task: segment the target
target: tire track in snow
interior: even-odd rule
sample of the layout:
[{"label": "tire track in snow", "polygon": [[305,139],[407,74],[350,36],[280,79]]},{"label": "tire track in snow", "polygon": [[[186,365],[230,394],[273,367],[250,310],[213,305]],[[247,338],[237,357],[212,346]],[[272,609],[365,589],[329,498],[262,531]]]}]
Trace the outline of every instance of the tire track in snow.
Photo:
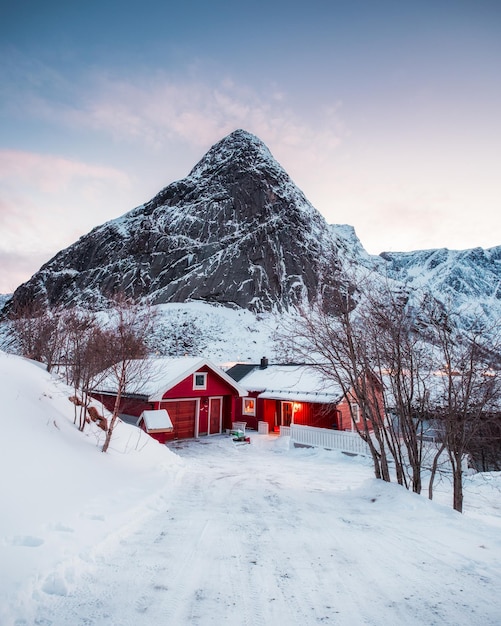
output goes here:
[{"label": "tire track in snow", "polygon": [[[313,451],[283,455],[251,446],[235,449],[227,438],[211,438],[210,444],[186,443],[179,452],[186,460],[185,469],[162,495],[161,505],[139,529],[124,538],[114,550],[105,547],[92,572],[83,576],[70,596],[63,598],[39,598],[38,623],[56,626],[186,626],[264,626],[275,624],[306,626],[324,624],[387,626],[389,622],[409,625],[440,624],[453,614],[456,624],[480,623],[491,626],[497,622],[480,606],[492,589],[492,581],[481,588],[475,579],[480,571],[458,571],[462,585],[471,584],[472,590],[456,590],[452,600],[442,597],[450,582],[439,582],[437,573],[445,571],[443,563],[448,558],[446,541],[424,542],[403,529],[394,537],[394,528],[388,520],[388,511],[394,505],[388,491],[381,487],[381,502],[368,505],[368,497],[356,489],[341,496],[343,471],[358,472],[359,484],[371,474],[359,465],[341,466],[328,462],[309,464]],[[407,584],[409,591],[403,598],[397,595]],[[418,540],[423,553],[411,546]],[[350,474],[349,485],[357,485]]]}]

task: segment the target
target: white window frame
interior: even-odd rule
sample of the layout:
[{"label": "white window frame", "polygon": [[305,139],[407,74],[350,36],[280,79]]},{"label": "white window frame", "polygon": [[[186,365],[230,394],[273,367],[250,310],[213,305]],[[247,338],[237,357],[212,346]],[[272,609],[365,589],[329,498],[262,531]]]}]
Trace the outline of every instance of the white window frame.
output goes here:
[{"label": "white window frame", "polygon": [[[207,388],[207,372],[195,372],[193,375],[193,390],[206,390]],[[199,376],[203,377],[203,383],[198,385],[197,381],[197,377],[199,377]]]},{"label": "white window frame", "polygon": [[[256,407],[257,399],[253,397],[246,397],[242,398],[242,415],[247,416],[256,416]],[[252,409],[247,408],[246,404],[251,401],[252,401],[253,405]]]},{"label": "white window frame", "polygon": [[351,413],[355,423],[360,423],[360,407],[358,403],[356,402],[352,402],[350,403],[351,407]]}]

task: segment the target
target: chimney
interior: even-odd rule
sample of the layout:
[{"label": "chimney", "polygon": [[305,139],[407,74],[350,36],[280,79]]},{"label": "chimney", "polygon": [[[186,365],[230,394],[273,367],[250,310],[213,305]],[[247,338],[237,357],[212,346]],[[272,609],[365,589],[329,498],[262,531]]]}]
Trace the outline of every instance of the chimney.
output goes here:
[{"label": "chimney", "polygon": [[268,358],[266,357],[262,357],[260,363],[260,369],[266,369],[268,366]]}]

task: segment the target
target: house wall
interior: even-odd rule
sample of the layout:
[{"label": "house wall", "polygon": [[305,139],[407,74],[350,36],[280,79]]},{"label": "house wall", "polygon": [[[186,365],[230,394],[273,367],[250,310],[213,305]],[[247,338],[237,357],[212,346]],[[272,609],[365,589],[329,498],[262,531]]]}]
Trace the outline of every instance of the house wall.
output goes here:
[{"label": "house wall", "polygon": [[[349,402],[344,398],[337,406],[339,413],[339,430],[350,431],[355,429],[353,424],[351,415]],[[361,427],[361,422],[359,422]]]},{"label": "house wall", "polygon": [[293,408],[294,415],[293,420],[294,424],[304,425],[321,428],[335,429],[339,429],[339,412],[335,405],[315,403],[294,403]]},{"label": "house wall", "polygon": [[113,409],[115,401],[115,396],[110,396],[102,394],[92,393],[92,397],[101,402],[106,409],[112,413]]},{"label": "house wall", "polygon": [[[348,398],[345,398],[337,405],[340,412],[340,430],[357,430],[353,424],[350,409],[350,403],[358,404],[358,400],[353,392]],[[384,416],[384,406],[381,388],[377,381],[374,381],[371,393],[371,398],[370,402],[372,403],[371,413],[375,416]],[[363,428],[362,413],[360,408],[359,411],[359,418],[358,423],[360,428]],[[367,415],[367,426],[369,430],[373,431],[373,424]]]},{"label": "house wall", "polygon": [[[263,421],[268,423],[269,433],[279,429],[282,422],[282,409],[283,401],[271,399],[263,399],[258,397],[259,392],[249,392],[247,397],[256,398],[256,416],[251,416],[244,414],[242,409],[243,405],[242,400],[238,398],[234,413],[236,417],[235,421],[243,421],[247,423],[247,427],[253,429],[258,430],[258,421]],[[328,404],[292,402],[293,422],[297,424],[313,426],[323,428],[339,428],[339,413],[334,405]]]},{"label": "house wall", "polygon": [[235,391],[230,385],[211,370],[203,367],[196,371],[199,373],[207,373],[207,386],[205,390],[199,389],[193,389],[193,375],[191,374],[163,395],[164,399],[184,397],[204,397],[215,396],[234,395]]},{"label": "house wall", "polygon": [[[207,373],[206,389],[193,389],[193,374],[189,375],[179,383],[164,394],[161,401],[152,403],[142,400],[123,397],[119,408],[121,413],[139,417],[143,410],[166,408],[170,415],[175,429],[170,433],[148,433],[155,438],[163,442],[180,438],[185,438],[209,434],[209,414],[210,398],[221,398],[221,406],[222,416],[221,427],[222,431],[231,428],[231,422],[235,421],[234,412],[235,408],[241,409],[241,399],[236,395],[235,389],[209,368],[203,367],[196,371],[202,373]],[[116,397],[112,395],[97,394],[93,395],[109,410],[113,411]],[[210,434],[214,434],[214,423]]]},{"label": "house wall", "polygon": [[258,421],[262,419],[261,415],[263,410],[262,408],[263,400],[258,400],[257,398],[258,392],[249,392],[247,398],[254,398],[256,409],[256,416],[248,415],[243,412],[243,398],[238,397],[234,397],[233,402],[233,407],[232,416],[225,428],[231,428],[231,422],[239,421],[246,422],[247,428],[257,430],[258,428]]}]

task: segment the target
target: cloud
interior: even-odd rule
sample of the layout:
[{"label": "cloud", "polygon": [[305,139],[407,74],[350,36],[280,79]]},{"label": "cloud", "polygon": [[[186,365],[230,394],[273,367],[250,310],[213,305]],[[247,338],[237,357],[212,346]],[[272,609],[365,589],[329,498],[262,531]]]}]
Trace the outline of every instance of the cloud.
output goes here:
[{"label": "cloud", "polygon": [[214,83],[210,80],[174,81],[167,76],[156,74],[139,82],[114,80],[110,77],[100,77],[99,84],[89,100],[73,111],[73,122],[89,126],[95,130],[112,134],[123,139],[127,138],[153,145],[175,136],[198,146],[205,146],[238,127],[242,127],[270,139],[283,138],[291,145],[303,139],[318,135],[320,123],[324,138],[336,145],[340,142],[340,126],[338,118],[332,123],[337,111],[318,111],[318,121],[306,123],[300,112],[294,110],[283,93],[279,101],[275,98],[276,89],[265,94],[228,80]]},{"label": "cloud", "polygon": [[[44,77],[43,89],[35,85],[27,94],[24,90],[21,98],[11,94],[5,94],[30,117],[58,127],[62,124],[75,132],[89,131],[97,135],[109,137],[118,144],[138,146],[160,152],[169,144],[178,142],[192,146],[201,152],[230,132],[240,127],[256,134],[281,155],[293,154],[291,161],[299,159],[299,153],[303,154],[303,165],[313,159],[316,164],[324,160],[339,146],[347,134],[346,125],[341,116],[341,103],[325,106],[309,101],[307,108],[292,99],[285,89],[276,83],[253,89],[231,77],[216,78],[212,76],[180,78],[161,71],[147,71],[120,78],[114,74],[95,72],[79,78],[78,87],[47,69],[37,68]],[[46,86],[54,83],[57,94],[64,92],[64,97],[58,97]]]},{"label": "cloud", "polygon": [[85,163],[54,155],[50,155],[14,150],[0,150],[0,182],[2,186],[6,185],[14,187],[21,183],[30,186],[36,186],[42,193],[55,194],[69,188],[77,182],[85,181],[90,182],[102,181],[108,184],[120,185],[129,184],[127,176],[116,168]]},{"label": "cloud", "polygon": [[5,294],[12,293],[17,287],[28,279],[32,275],[48,260],[49,256],[42,254],[34,254],[30,252],[23,253],[17,252],[6,252],[0,249],[0,264],[2,271],[0,274],[0,294]]},{"label": "cloud", "polygon": [[[2,235],[0,243],[0,254],[5,260],[21,259],[21,274],[25,271],[28,263],[22,260],[31,255],[36,261],[29,265],[29,271],[34,271],[40,258],[48,259],[58,250],[73,242],[80,235],[102,221],[103,213],[109,218],[116,203],[120,209],[125,202],[131,185],[129,178],[121,171],[111,167],[89,164],[52,155],[46,155],[13,150],[0,150],[0,231]],[[7,278],[12,288],[12,276],[20,273],[16,270]]]}]

